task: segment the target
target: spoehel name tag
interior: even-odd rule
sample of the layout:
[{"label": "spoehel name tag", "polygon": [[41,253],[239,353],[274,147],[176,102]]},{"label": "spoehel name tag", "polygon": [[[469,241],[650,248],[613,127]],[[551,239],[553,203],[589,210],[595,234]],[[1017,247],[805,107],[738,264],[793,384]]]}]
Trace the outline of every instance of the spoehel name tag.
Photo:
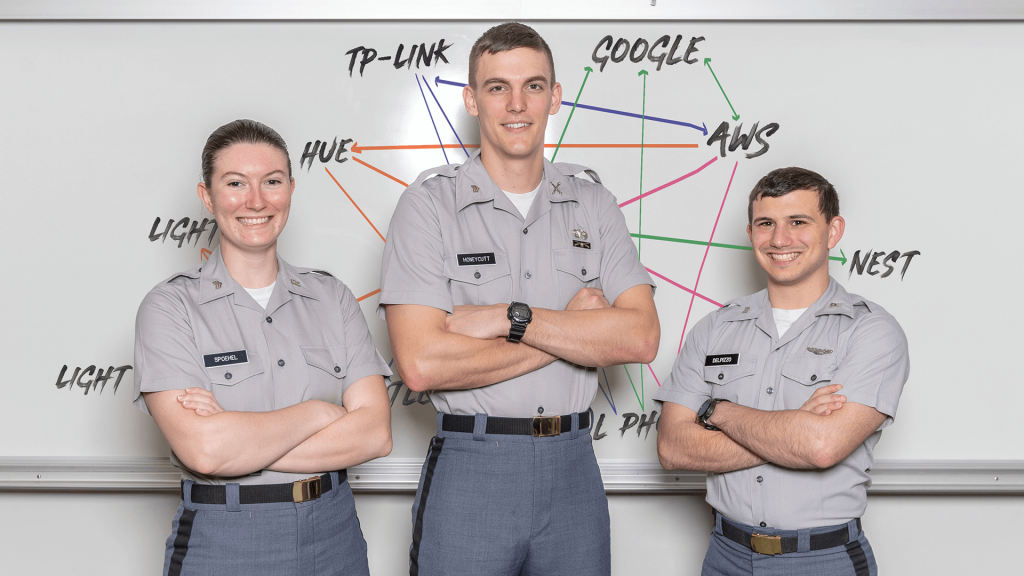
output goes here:
[{"label": "spoehel name tag", "polygon": [[470,254],[457,254],[458,266],[496,265],[495,254],[493,253],[472,253]]},{"label": "spoehel name tag", "polygon": [[246,350],[227,352],[203,355],[205,367],[214,367],[237,364],[243,364],[248,362]]},{"label": "spoehel name tag", "polygon": [[740,355],[738,352],[734,354],[707,355],[705,359],[705,367],[732,365],[738,364]]},{"label": "spoehel name tag", "polygon": [[591,246],[589,242],[586,242],[578,240],[573,240],[573,246],[579,248],[587,249],[591,249]]}]

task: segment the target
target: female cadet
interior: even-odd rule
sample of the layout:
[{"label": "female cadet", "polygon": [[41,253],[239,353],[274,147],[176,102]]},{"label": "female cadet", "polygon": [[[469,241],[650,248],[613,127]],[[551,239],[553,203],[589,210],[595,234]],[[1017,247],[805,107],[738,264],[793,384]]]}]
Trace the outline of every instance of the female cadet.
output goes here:
[{"label": "female cadet", "polygon": [[301,574],[368,574],[366,550],[345,468],[387,455],[391,451],[390,408],[384,379],[392,373],[376,351],[364,317],[349,288],[326,272],[291,266],[277,254],[277,240],[286,223],[294,187],[286,145],[277,132],[252,120],[239,120],[218,128],[209,138],[202,154],[203,180],[197,194],[216,219],[221,235],[220,246],[203,265],[176,275],[156,286],[143,300],[137,316],[135,350],[135,405],[152,416],[173,450],[172,461],[182,469],[182,500],[166,544],[164,574]]}]

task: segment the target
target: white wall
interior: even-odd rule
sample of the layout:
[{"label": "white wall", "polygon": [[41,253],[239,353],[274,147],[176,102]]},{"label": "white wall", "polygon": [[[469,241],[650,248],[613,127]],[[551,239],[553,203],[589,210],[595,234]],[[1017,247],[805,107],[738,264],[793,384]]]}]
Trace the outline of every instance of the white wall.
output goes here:
[{"label": "white wall", "polygon": [[[105,576],[159,574],[164,545],[179,498],[172,494],[7,493],[0,493],[0,573],[10,576],[64,574]],[[898,575],[927,574],[933,576],[972,574],[997,575],[1019,573],[1018,561],[1012,552],[1019,546],[1019,534],[1011,529],[1024,514],[1024,497],[871,496],[864,524],[883,574]],[[710,511],[701,496],[611,495],[613,575],[699,575],[710,526]],[[407,573],[408,549],[411,538],[411,495],[356,495],[358,512],[369,550],[371,573],[375,576],[393,576]]]}]

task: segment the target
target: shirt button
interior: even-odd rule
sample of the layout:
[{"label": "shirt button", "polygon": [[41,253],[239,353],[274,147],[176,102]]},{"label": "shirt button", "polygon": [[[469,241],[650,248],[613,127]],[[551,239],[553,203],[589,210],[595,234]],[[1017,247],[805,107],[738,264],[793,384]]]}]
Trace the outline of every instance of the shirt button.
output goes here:
[{"label": "shirt button", "polygon": [[230,372],[226,373],[225,376],[224,376],[226,380],[230,380],[232,378],[232,374]]},{"label": "shirt button", "polygon": [[817,377],[816,375],[812,375],[811,377],[811,381],[816,381]]},{"label": "shirt button", "polygon": [[581,271],[581,273],[584,277],[585,276],[587,275],[587,271],[584,267]]},{"label": "shirt button", "polygon": [[538,414],[543,414],[544,410],[543,406],[541,406],[537,408]]},{"label": "shirt button", "polygon": [[724,379],[724,373],[720,373],[718,376],[719,381]]},{"label": "shirt button", "polygon": [[773,387],[768,387],[766,391],[769,395],[773,394]]},{"label": "shirt button", "polygon": [[474,273],[474,277],[477,279],[479,279],[481,276],[480,272],[478,271]]},{"label": "shirt button", "polygon": [[279,359],[278,364],[278,365],[282,367],[285,365],[285,361],[283,359]]},{"label": "shirt button", "polygon": [[763,482],[763,478],[762,476],[758,476],[756,479],[756,480],[758,483],[762,483]]},{"label": "shirt button", "polygon": [[760,522],[759,526],[763,528],[766,527],[766,523],[764,522]]},{"label": "shirt button", "polygon": [[532,275],[530,271],[526,271],[524,276],[525,276],[526,279],[528,279],[532,278]]},{"label": "shirt button", "polygon": [[268,316],[266,319],[267,324],[268,323],[272,323],[272,318]]},{"label": "shirt button", "polygon": [[336,373],[340,373],[341,370],[339,366],[336,365],[334,368],[334,372]]},{"label": "shirt button", "polygon": [[528,228],[524,228],[523,231],[523,235],[528,234]]}]

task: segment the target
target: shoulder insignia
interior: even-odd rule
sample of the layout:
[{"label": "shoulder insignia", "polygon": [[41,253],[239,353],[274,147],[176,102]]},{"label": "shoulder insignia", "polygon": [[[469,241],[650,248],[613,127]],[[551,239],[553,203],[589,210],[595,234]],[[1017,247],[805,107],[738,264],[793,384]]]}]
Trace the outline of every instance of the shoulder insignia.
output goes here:
[{"label": "shoulder insignia", "polygon": [[601,180],[597,173],[593,170],[581,165],[566,163],[554,163],[553,166],[565,176],[576,176],[577,174],[584,173],[597,184],[602,184]]},{"label": "shoulder insignia", "polygon": [[451,178],[454,178],[459,167],[457,164],[450,164],[429,169],[421,172],[414,182],[410,186],[411,189],[419,186],[428,179],[434,176],[439,176]]},{"label": "shoulder insignia", "polygon": [[[332,277],[333,278],[332,274],[326,271],[320,270],[309,270],[309,272],[322,276]],[[294,279],[293,282],[295,282]]]},{"label": "shoulder insignia", "polygon": [[201,272],[201,267],[199,270],[193,271],[182,272],[175,275],[168,279],[166,283],[171,283],[181,278],[185,278],[195,280],[199,280],[199,272]]}]

